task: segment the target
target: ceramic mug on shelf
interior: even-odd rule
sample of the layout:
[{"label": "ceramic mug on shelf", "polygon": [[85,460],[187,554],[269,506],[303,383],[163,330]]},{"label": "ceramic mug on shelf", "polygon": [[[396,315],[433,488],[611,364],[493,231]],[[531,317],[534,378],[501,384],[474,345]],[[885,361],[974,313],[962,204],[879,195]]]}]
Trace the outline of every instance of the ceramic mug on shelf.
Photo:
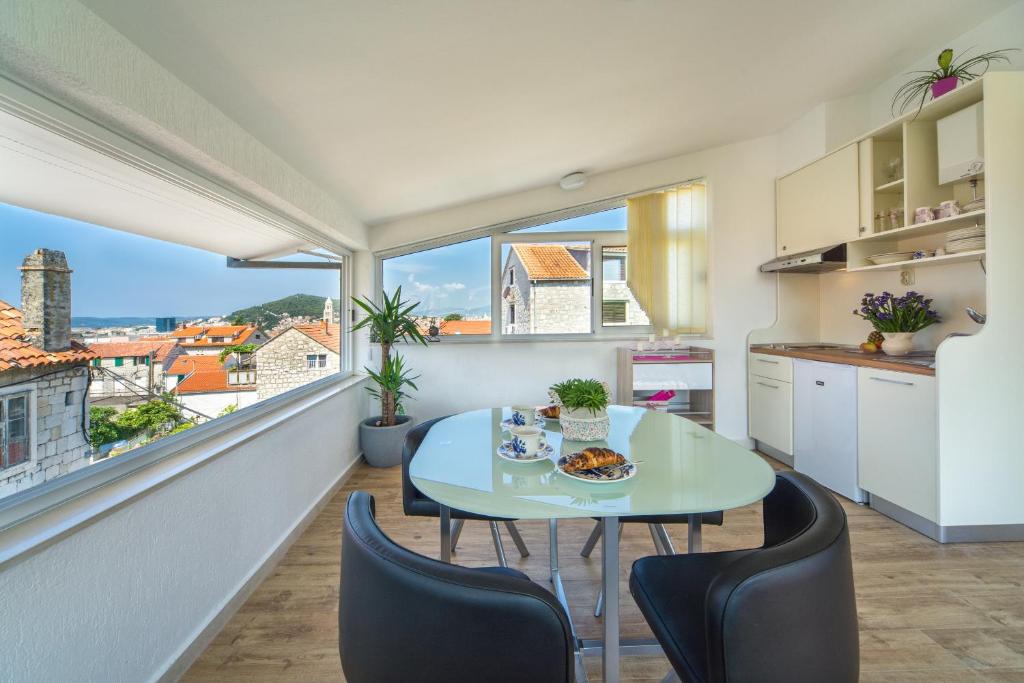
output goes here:
[{"label": "ceramic mug on shelf", "polygon": [[512,406],[512,413],[511,420],[513,425],[522,426],[531,426],[535,424],[536,409],[532,406]]},{"label": "ceramic mug on shelf", "polygon": [[946,218],[956,216],[961,213],[961,209],[957,200],[947,200],[940,203],[938,214],[938,218]]},{"label": "ceramic mug on shelf", "polygon": [[543,430],[535,426],[517,426],[510,430],[512,434],[511,448],[515,455],[521,457],[534,457],[539,451],[547,446]]},{"label": "ceramic mug on shelf", "polygon": [[918,207],[915,211],[915,223],[924,223],[935,219],[934,213],[931,207]]}]

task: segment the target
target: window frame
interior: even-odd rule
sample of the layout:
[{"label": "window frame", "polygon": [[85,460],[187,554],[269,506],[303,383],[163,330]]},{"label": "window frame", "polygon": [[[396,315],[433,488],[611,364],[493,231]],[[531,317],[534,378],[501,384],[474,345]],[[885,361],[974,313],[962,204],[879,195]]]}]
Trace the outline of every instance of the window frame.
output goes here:
[{"label": "window frame", "polygon": [[[37,387],[33,384],[26,387],[23,383],[0,387],[0,401],[3,405],[0,409],[0,457],[0,477],[7,478],[18,475],[34,467],[38,460],[37,437]],[[21,395],[26,397],[26,429],[28,441],[29,458],[23,462],[9,467],[2,467],[2,460],[7,457],[6,443],[7,437],[7,416],[8,412],[7,403],[10,399]],[[27,380],[33,382],[36,380]]]},{"label": "window frame", "polygon": [[[517,231],[623,207],[630,198],[701,182],[707,186],[708,198],[707,208],[709,276],[712,268],[710,258],[713,251],[712,196],[710,176],[702,174],[686,179],[512,220],[389,248],[374,252],[373,291],[377,304],[382,303],[384,262],[389,259],[440,248],[487,237],[491,237],[491,333],[479,335],[443,335],[431,340],[437,343],[465,343],[645,340],[655,333],[651,325],[621,325],[605,326],[601,324],[601,294],[603,287],[603,265],[600,271],[594,265],[601,257],[601,246],[626,246],[626,231],[583,231],[522,233]],[[501,334],[501,291],[502,287],[500,245],[516,241],[533,243],[560,241],[592,242],[592,286],[594,294],[591,300],[592,331],[588,333],[531,334]],[[709,309],[707,332],[677,335],[689,340],[712,339],[711,314]],[[627,251],[627,272],[629,267]]]}]

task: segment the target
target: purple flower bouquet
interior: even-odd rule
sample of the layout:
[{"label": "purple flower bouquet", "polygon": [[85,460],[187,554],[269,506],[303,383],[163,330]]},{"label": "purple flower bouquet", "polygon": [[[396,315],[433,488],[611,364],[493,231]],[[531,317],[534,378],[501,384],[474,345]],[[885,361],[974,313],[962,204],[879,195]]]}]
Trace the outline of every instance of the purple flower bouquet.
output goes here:
[{"label": "purple flower bouquet", "polygon": [[938,312],[931,308],[933,300],[913,291],[909,291],[900,298],[886,291],[876,297],[873,293],[866,293],[862,299],[860,310],[854,310],[853,314],[871,322],[875,329],[883,333],[914,333],[941,321]]}]

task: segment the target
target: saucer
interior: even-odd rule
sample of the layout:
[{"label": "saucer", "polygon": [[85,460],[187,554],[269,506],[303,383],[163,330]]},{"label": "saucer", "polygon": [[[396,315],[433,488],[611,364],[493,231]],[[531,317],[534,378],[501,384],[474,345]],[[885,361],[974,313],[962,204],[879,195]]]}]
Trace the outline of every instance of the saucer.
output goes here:
[{"label": "saucer", "polygon": [[497,455],[505,460],[519,463],[534,462],[547,459],[554,451],[550,445],[546,445],[540,449],[532,456],[518,456],[512,451],[511,442],[503,442],[496,451]]}]

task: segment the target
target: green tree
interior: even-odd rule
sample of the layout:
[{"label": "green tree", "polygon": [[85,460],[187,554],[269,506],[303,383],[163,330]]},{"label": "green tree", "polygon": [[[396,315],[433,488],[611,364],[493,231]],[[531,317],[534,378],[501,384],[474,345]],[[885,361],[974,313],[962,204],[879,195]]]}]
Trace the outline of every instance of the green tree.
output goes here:
[{"label": "green tree", "polygon": [[127,438],[149,430],[156,432],[163,431],[170,425],[175,425],[183,419],[180,409],[170,401],[163,399],[157,399],[126,410],[115,418],[115,424],[121,432],[123,438]]},{"label": "green tree", "polygon": [[195,427],[196,423],[190,420],[186,420],[173,428],[167,435],[171,435],[186,431]]},{"label": "green tree", "polygon": [[450,321],[460,321],[464,319],[464,317],[462,314],[453,312],[448,314],[444,316],[443,320],[447,322]]},{"label": "green tree", "polygon": [[120,429],[115,422],[118,413],[115,408],[106,406],[92,406],[90,412],[89,441],[93,448],[98,448],[103,445],[117,441],[122,438]]}]

